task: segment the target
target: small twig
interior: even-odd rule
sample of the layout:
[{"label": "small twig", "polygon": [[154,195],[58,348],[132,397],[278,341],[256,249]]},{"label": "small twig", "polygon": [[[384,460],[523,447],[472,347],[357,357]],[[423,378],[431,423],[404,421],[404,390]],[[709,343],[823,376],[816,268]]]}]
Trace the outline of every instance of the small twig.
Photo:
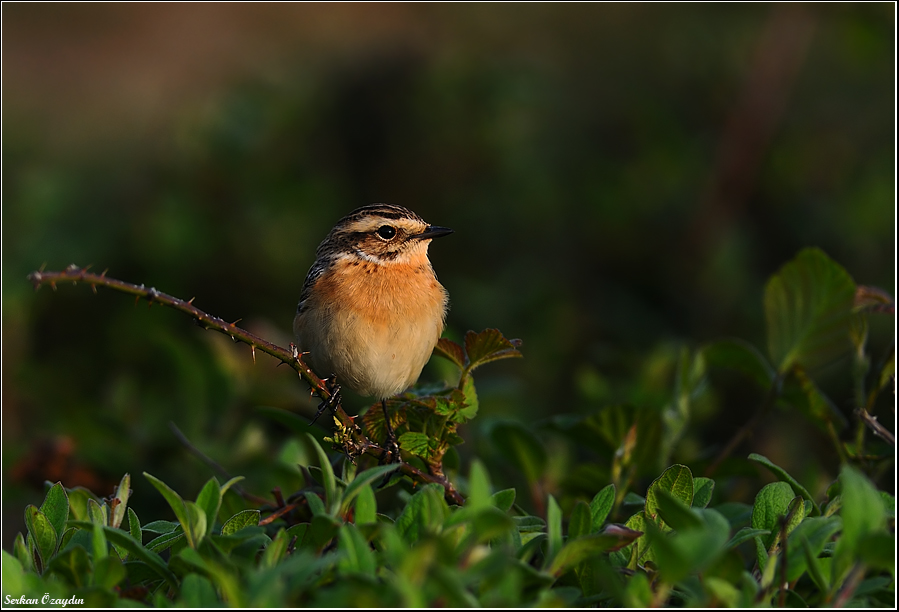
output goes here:
[{"label": "small twig", "polygon": [[895,447],[895,438],[893,434],[886,429],[883,425],[878,422],[877,417],[870,415],[864,408],[860,408],[855,411],[861,420],[863,422],[870,428],[875,435],[885,440],[890,446]]},{"label": "small twig", "polygon": [[779,592],[779,607],[782,608],[786,607],[786,594],[788,585],[787,576],[788,549],[787,530],[788,521],[792,518],[792,513],[790,513],[780,519],[780,527],[781,531],[780,536],[782,549],[781,572],[781,582]]},{"label": "small twig", "polygon": [[864,576],[864,566],[857,563],[850,573],[832,607],[839,608],[844,607],[851,598]]},{"label": "small twig", "polygon": [[782,381],[782,375],[779,375],[773,380],[765,399],[753,415],[734,435],[731,439],[705,471],[705,476],[710,477],[714,474],[720,465],[727,457],[731,455],[744,438],[751,434],[756,427],[769,412],[775,402],[781,391]]},{"label": "small twig", "polygon": [[278,518],[296,508],[301,504],[297,503],[293,503],[279,508],[269,516],[261,520],[258,524],[259,526],[263,526],[271,523]]},{"label": "small twig", "polygon": [[[225,468],[209,457],[191,443],[173,422],[169,422],[169,428],[181,444],[190,452],[218,473],[227,481],[232,478]],[[269,504],[268,500],[248,492],[237,484],[232,487],[240,496],[247,500],[259,504]]]}]

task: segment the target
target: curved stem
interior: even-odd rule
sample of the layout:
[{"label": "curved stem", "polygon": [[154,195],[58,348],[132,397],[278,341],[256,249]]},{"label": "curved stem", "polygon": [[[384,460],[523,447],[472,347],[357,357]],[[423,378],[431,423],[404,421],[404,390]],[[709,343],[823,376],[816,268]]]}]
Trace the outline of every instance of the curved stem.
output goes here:
[{"label": "curved stem", "polygon": [[[242,342],[252,347],[254,360],[256,348],[291,367],[310,385],[314,393],[327,402],[332,394],[326,382],[317,376],[304,361],[296,346],[292,344],[287,348],[280,347],[218,317],[209,314],[195,307],[192,299],[186,301],[143,285],[137,285],[108,277],[105,271],[99,274],[88,272],[89,266],[84,268],[72,264],[62,271],[35,271],[27,276],[36,289],[49,284],[55,291],[57,283],[66,282],[89,284],[95,293],[98,285],[145,299],[151,304],[158,303],[182,312],[194,318],[202,327],[226,334],[236,342]],[[373,443],[358,429],[353,420],[338,403],[334,408],[334,415],[345,429],[352,432],[361,454],[382,454],[384,449]],[[401,471],[417,481],[438,484],[444,487],[447,499],[460,506],[465,501],[448,480],[427,474],[406,463],[402,463]]]}]

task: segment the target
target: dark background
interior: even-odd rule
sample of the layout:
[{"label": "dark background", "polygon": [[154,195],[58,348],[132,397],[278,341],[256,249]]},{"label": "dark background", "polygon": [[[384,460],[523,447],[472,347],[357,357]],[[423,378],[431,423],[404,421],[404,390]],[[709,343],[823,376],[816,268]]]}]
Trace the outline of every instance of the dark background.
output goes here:
[{"label": "dark background", "polygon": [[[895,124],[894,5],[887,3],[839,5],[352,5],[103,5],[3,4],[2,358],[4,544],[16,534],[25,503],[39,503],[44,479],[88,486],[105,496],[126,470],[133,475],[138,513],[153,520],[163,503],[139,473],[148,470],[190,498],[211,471],[183,449],[166,425],[172,420],[196,446],[263,495],[275,484],[289,491],[306,451],[258,406],[274,406],[309,414],[314,405],[294,373],[261,354],[254,365],[247,347],[198,328],[185,316],[105,290],[66,286],[34,293],[25,276],[45,263],[51,271],[75,263],[179,296],[282,345],[288,344],[293,311],[317,245],[337,219],[360,205],[381,201],[404,205],[457,233],[431,245],[432,262],[452,301],[447,334],[457,339],[467,330],[495,327],[524,341],[525,359],[488,365],[477,375],[482,414],[463,431],[462,458],[491,452],[482,428],[499,418],[517,418],[542,435],[551,452],[549,490],[580,458],[543,427],[551,414],[583,414],[614,403],[668,402],[679,351],[724,336],[742,337],[765,349],[762,297],[766,279],[805,246],[820,246],[860,283],[895,291]],[[777,413],[748,447],[788,467],[817,495],[833,477],[836,458],[823,435],[799,417]],[[761,398],[724,382],[696,415],[674,457],[685,462],[706,460],[748,417]],[[818,383],[851,416],[848,367]],[[893,339],[893,320],[873,321],[871,342],[877,359]],[[445,364],[431,363],[424,378],[452,377]]]}]

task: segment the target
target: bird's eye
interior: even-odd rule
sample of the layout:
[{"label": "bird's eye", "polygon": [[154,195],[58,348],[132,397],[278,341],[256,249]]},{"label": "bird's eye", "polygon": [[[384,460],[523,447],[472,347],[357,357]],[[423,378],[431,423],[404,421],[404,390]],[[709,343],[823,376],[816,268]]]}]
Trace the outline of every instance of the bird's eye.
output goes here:
[{"label": "bird's eye", "polygon": [[385,240],[389,240],[393,238],[396,234],[396,230],[394,227],[387,225],[382,225],[376,232],[379,237]]}]

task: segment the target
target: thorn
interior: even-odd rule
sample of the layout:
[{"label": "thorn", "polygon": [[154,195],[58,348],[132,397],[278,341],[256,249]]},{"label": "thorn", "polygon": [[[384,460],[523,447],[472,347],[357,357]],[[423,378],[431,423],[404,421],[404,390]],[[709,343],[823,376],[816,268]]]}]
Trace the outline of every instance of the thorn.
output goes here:
[{"label": "thorn", "polygon": [[251,345],[251,351],[253,360],[255,366],[256,361],[255,354],[255,346]]},{"label": "thorn", "polygon": [[193,297],[187,301],[188,306],[189,305],[192,305],[192,303],[195,299],[195,296]]},{"label": "thorn", "polygon": [[233,342],[237,343],[238,341],[235,337],[234,335],[230,335],[231,338]]},{"label": "thorn", "polygon": [[86,273],[93,265],[94,264],[89,264],[82,269],[82,273]]},{"label": "thorn", "polygon": [[38,271],[40,273],[42,273],[46,267],[46,262],[43,262]]},{"label": "thorn", "polygon": [[229,324],[232,327],[236,325],[236,324],[242,320],[242,318],[240,318]]},{"label": "thorn", "polygon": [[90,284],[93,293],[97,295],[97,291],[96,284],[92,283]]},{"label": "thorn", "polygon": [[138,303],[140,298],[139,294],[138,296],[135,296],[135,307]]},{"label": "thorn", "polygon": [[57,290],[56,285],[54,281],[50,281],[50,285],[53,291],[55,291]]},{"label": "thorn", "polygon": [[101,278],[104,278],[106,275],[108,271],[108,268],[107,268],[100,274]]},{"label": "thorn", "polygon": [[73,263],[66,267],[66,272],[73,272],[79,270],[79,267],[75,264]]}]

